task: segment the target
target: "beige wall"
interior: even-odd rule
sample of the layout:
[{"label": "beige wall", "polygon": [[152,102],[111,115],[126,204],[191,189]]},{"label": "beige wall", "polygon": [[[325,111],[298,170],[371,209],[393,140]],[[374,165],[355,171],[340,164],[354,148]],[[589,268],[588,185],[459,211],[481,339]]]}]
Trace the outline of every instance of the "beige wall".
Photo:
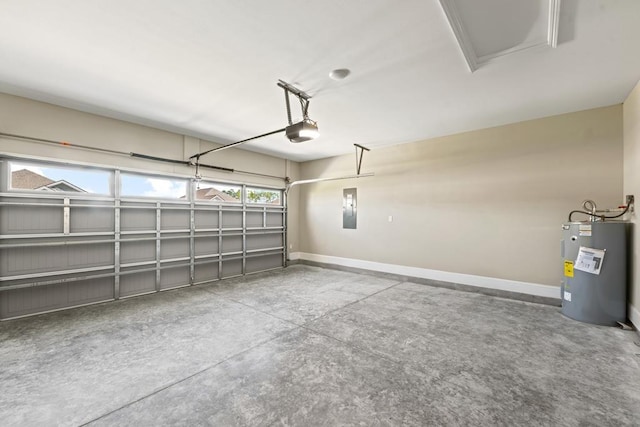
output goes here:
[{"label": "beige wall", "polygon": [[[165,131],[121,121],[5,94],[0,94],[0,132],[67,142],[74,144],[126,152],[131,152],[185,161],[190,155],[218,146],[213,143]],[[104,165],[154,172],[193,176],[195,171],[187,166],[141,160],[125,156],[109,154],[8,138],[0,136],[0,153],[15,155],[32,156],[48,159]],[[296,180],[299,169],[297,163],[244,150],[229,149],[202,157],[203,163],[239,170],[282,177],[287,174]],[[200,170],[203,178],[284,188],[284,180],[236,173],[220,172],[204,168]],[[297,195],[291,196],[292,218],[289,224],[289,241],[296,247],[298,242]]]},{"label": "beige wall", "polygon": [[[559,246],[560,226],[569,210],[579,207],[584,198],[593,198],[601,207],[620,204],[622,191],[622,106],[614,106],[365,152],[363,172],[375,171],[376,177],[358,180],[329,182],[296,187],[290,193],[289,241],[291,250],[544,284],[557,285],[560,277]],[[198,139],[8,95],[0,94],[0,131],[97,147],[181,159],[216,145]],[[344,156],[301,164],[233,148],[204,159],[207,163],[270,175],[313,178],[355,173],[354,155]],[[186,167],[0,137],[0,152],[191,176],[194,171]],[[343,230],[341,220],[342,188],[358,187],[359,209],[357,230]],[[282,186],[281,180],[203,170],[205,178],[269,186]],[[625,105],[625,117],[632,101],[638,104],[638,88]]]},{"label": "beige wall", "polygon": [[[340,257],[557,286],[561,277],[560,241],[562,224],[570,210],[579,208],[584,199],[594,199],[600,207],[617,206],[622,200],[622,105],[617,105],[418,142],[365,153],[363,172],[375,172],[376,177],[345,181],[333,181],[303,186],[300,190],[301,252]],[[354,155],[301,163],[302,178],[328,177],[354,173]],[[358,188],[358,230],[342,230],[342,188]]]},{"label": "beige wall", "polygon": [[[623,104],[624,151],[624,194],[634,194],[637,203],[640,199],[640,84],[639,82]],[[640,315],[640,266],[638,260],[638,253],[640,253],[640,240],[637,236],[638,221],[636,212],[632,217],[634,232],[634,237],[632,238],[631,257],[631,294],[629,300],[633,309]],[[640,326],[639,319],[636,319],[636,326]]]}]

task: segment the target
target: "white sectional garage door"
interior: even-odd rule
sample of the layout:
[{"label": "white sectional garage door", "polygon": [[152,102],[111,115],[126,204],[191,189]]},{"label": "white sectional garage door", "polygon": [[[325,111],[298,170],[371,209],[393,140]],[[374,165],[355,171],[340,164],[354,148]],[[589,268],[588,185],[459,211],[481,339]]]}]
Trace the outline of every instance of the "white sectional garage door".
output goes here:
[{"label": "white sectional garage door", "polygon": [[110,169],[100,169],[41,163],[35,164],[16,159],[2,159],[2,191],[0,195],[0,320],[139,295],[283,267],[285,263],[286,203],[283,189],[255,187],[234,183],[197,181],[189,178],[156,176]]}]

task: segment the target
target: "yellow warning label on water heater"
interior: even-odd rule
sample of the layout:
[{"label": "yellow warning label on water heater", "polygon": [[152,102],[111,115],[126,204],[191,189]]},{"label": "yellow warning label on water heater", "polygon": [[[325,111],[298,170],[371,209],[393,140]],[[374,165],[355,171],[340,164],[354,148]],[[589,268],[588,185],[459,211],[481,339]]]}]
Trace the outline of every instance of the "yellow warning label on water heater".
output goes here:
[{"label": "yellow warning label on water heater", "polygon": [[566,261],[565,259],[564,264],[564,275],[567,277],[574,277],[574,263],[571,261]]}]

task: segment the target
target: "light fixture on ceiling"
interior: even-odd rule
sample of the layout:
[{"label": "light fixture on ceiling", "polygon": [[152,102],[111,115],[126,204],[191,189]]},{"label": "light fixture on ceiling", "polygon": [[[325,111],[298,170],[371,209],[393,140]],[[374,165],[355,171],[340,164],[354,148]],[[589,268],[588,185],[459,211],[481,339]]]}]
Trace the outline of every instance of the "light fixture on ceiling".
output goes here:
[{"label": "light fixture on ceiling", "polygon": [[296,143],[303,142],[317,138],[319,134],[318,128],[316,122],[312,121],[307,118],[299,122],[291,125],[287,126],[285,131],[288,139],[292,142]]},{"label": "light fixture on ceiling", "polygon": [[[285,90],[285,100],[287,112],[288,125],[285,129],[285,133],[288,139],[294,143],[298,143],[308,141],[317,138],[319,134],[317,123],[308,117],[308,112],[310,96],[304,92],[289,84],[279,79],[278,85]],[[303,117],[302,121],[295,123],[292,122],[289,98],[290,93],[297,97],[301,105],[302,113]]]}]

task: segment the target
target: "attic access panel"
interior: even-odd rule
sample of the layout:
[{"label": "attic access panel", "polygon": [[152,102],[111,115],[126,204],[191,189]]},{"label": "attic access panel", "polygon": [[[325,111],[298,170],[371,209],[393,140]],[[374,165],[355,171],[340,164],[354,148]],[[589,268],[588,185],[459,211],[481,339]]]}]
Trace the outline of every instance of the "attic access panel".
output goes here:
[{"label": "attic access panel", "polygon": [[485,0],[481,2],[474,0],[439,0],[471,71],[475,71],[481,66],[497,58],[538,47],[556,47],[557,42],[560,7],[560,0],[532,0],[525,2],[515,2],[511,0]]}]

